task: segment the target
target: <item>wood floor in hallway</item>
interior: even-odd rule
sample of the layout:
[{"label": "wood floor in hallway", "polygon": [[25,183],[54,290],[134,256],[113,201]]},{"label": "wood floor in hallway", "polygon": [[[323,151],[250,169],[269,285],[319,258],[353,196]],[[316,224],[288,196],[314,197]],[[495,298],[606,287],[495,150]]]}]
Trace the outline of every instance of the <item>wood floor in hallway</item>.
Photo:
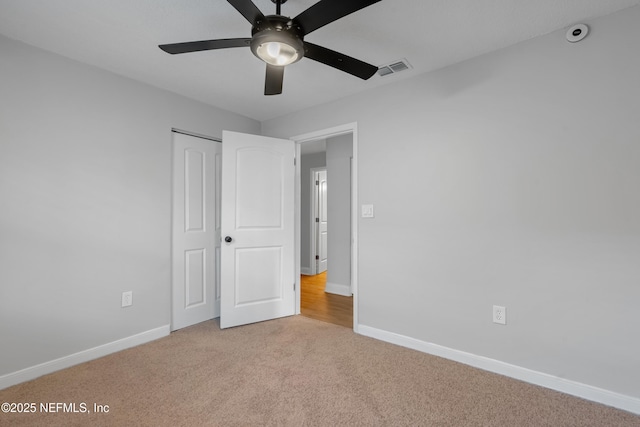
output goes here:
[{"label": "wood floor in hallway", "polygon": [[350,328],[353,328],[353,297],[349,297],[327,293],[324,291],[326,283],[326,272],[313,276],[301,275],[301,314],[304,316]]}]

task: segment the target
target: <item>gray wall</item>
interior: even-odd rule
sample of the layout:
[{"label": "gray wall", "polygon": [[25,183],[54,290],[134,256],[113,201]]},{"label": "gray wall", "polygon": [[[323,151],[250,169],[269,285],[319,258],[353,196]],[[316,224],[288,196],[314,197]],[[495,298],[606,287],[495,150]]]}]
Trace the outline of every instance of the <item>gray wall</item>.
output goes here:
[{"label": "gray wall", "polygon": [[302,271],[309,271],[311,268],[310,261],[312,252],[311,241],[311,199],[312,195],[311,190],[311,168],[321,168],[326,166],[326,152],[316,153],[301,155],[300,171],[301,175],[301,244],[301,258],[300,262]]},{"label": "gray wall", "polygon": [[[170,320],[171,127],[219,137],[223,129],[259,134],[259,122],[218,109],[0,37],[0,222],[0,376],[169,324]],[[121,292],[133,290],[133,307],[120,308]]]},{"label": "gray wall", "polygon": [[[580,44],[567,43],[562,30],[444,69],[263,123],[263,135],[289,137],[353,122],[358,122],[359,203],[375,203],[375,219],[359,221],[359,320],[360,324],[640,398],[640,340],[636,339],[640,316],[640,115],[640,57],[638,53],[640,6],[590,22],[592,33]],[[491,323],[492,304],[507,306],[507,326]]]},{"label": "gray wall", "polygon": [[351,161],[353,150],[353,138],[351,134],[329,138],[326,143],[327,183],[328,193],[327,197],[328,215],[328,257],[327,290],[330,291],[337,286],[345,294],[350,294],[351,280]]}]

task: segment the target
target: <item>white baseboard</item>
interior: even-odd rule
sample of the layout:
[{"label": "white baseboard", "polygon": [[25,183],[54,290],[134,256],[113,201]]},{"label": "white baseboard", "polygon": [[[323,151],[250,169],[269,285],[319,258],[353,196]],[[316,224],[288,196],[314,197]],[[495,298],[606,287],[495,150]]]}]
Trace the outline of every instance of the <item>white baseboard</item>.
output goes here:
[{"label": "white baseboard", "polygon": [[640,414],[640,399],[592,386],[558,377],[477,355],[418,340],[413,338],[382,330],[364,325],[358,325],[356,331],[360,334],[387,342],[444,358],[540,386],[637,414]]},{"label": "white baseboard", "polygon": [[345,296],[352,296],[351,287],[347,285],[338,284],[327,282],[325,288],[325,292]]},{"label": "white baseboard", "polygon": [[0,376],[0,390],[48,374],[113,353],[158,339],[169,335],[170,331],[170,326],[166,325],[112,342],[43,363],[8,374]]},{"label": "white baseboard", "polygon": [[300,274],[305,275],[312,275],[312,272],[310,267],[301,267],[300,270]]}]

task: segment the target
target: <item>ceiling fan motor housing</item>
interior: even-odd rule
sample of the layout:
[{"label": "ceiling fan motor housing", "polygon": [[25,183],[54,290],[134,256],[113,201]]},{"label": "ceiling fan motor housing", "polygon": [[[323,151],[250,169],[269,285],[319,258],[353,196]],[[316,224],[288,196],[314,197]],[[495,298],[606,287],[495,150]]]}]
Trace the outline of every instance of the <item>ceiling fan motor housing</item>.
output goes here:
[{"label": "ceiling fan motor housing", "polygon": [[277,15],[271,15],[266,17],[266,22],[257,21],[252,30],[252,38],[250,44],[251,50],[255,56],[266,62],[270,62],[265,57],[264,52],[270,43],[274,43],[280,45],[285,45],[291,48],[291,60],[285,64],[278,64],[274,63],[271,65],[287,65],[298,61],[304,57],[304,44],[303,40],[304,34],[301,28],[293,24],[293,21],[288,17]]}]

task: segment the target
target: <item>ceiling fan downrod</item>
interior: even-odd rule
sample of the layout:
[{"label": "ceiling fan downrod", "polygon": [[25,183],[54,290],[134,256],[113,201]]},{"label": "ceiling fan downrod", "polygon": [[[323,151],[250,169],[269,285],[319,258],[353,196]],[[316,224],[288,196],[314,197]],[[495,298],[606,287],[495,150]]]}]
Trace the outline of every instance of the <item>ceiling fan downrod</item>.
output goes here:
[{"label": "ceiling fan downrod", "polygon": [[276,15],[281,15],[281,5],[285,3],[286,3],[287,0],[272,0],[272,2],[276,4]]}]

